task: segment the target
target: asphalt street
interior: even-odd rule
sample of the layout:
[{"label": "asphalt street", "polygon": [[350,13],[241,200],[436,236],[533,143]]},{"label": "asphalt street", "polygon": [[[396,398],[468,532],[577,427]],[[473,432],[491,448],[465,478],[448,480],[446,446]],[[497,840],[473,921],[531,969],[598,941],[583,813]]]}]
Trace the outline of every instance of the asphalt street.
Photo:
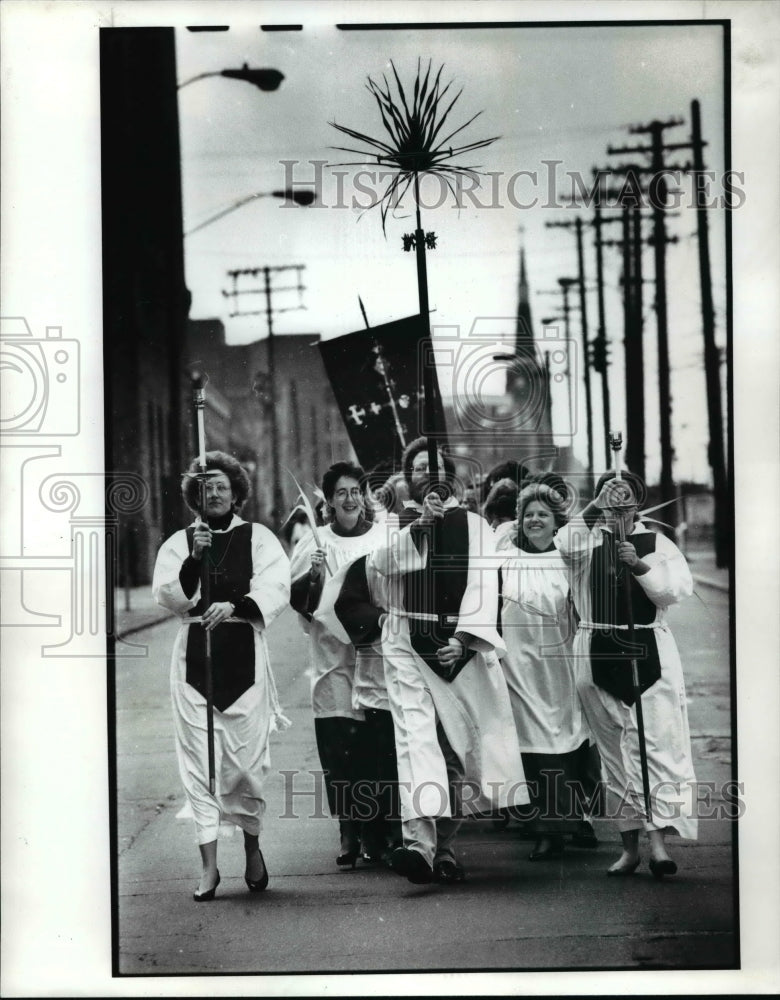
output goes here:
[{"label": "asphalt street", "polygon": [[[289,609],[268,631],[280,699],[294,727],[272,738],[272,774],[262,846],[271,876],[267,892],[250,896],[244,882],[241,834],[219,840],[221,883],[213,903],[197,905],[192,899],[200,866],[192,821],[181,814],[185,803],[176,766],[168,685],[169,656],[177,624],[170,620],[139,629],[117,645],[120,654],[133,648],[137,655],[116,658],[117,972],[130,975],[475,970],[705,969],[734,967],[737,955],[736,914],[732,842],[735,824],[722,815],[700,821],[698,842],[670,841],[680,872],[674,879],[656,883],[644,863],[632,879],[606,879],[605,870],[619,854],[619,836],[608,820],[596,821],[598,850],[569,849],[560,860],[532,864],[526,859],[531,846],[515,824],[499,830],[490,819],[468,820],[460,836],[460,856],[470,876],[462,886],[414,886],[389,871],[360,864],[353,872],[336,868],[337,825],[331,818],[317,818],[311,771],[319,770],[309,702],[305,638]],[[698,594],[670,613],[685,668],[696,772],[710,813],[724,812],[723,789],[731,777],[731,741],[728,600],[723,590],[699,586]],[[289,807],[290,772],[296,772],[294,789],[302,792]]]}]

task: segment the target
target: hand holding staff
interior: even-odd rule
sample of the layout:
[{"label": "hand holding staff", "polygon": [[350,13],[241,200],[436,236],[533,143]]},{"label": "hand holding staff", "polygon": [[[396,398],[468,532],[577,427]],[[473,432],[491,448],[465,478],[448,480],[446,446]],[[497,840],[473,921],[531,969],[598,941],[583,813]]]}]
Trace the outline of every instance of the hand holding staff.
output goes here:
[{"label": "hand holding staff", "polygon": [[[632,682],[636,714],[645,809],[648,822],[652,822],[652,811],[644,725],[638,667],[636,657],[632,655],[631,660]],[[628,629],[628,643],[632,648],[635,643],[635,633],[631,589],[631,572],[623,572],[626,621]],[[622,561],[629,565],[632,551],[635,560],[637,555],[632,544],[626,542],[624,522],[620,517],[616,521],[619,540],[617,551]],[[622,436],[619,432],[610,434],[610,445],[615,455],[616,479],[622,481],[620,462],[620,451],[622,447]],[[622,502],[615,504],[619,507],[627,506],[627,497],[623,496]],[[612,483],[614,488],[619,484]]]},{"label": "hand holding staff", "polygon": [[306,516],[314,538],[317,549],[323,551],[323,562],[328,572],[333,576],[333,573],[324,554],[324,549],[318,529],[316,518],[311,504],[299,483],[291,471],[287,470],[299,492],[299,498],[302,503],[294,508],[290,516],[297,510],[303,510]]},{"label": "hand holding staff", "polygon": [[199,518],[194,530],[192,555],[195,560],[200,561],[211,545],[211,531],[207,524]]},{"label": "hand holding staff", "polygon": [[[195,555],[195,542],[193,542],[193,556],[201,561],[201,600],[204,608],[211,610],[209,570],[207,554],[211,541],[211,532],[204,520],[207,507],[207,476],[204,412],[205,406],[205,386],[209,378],[197,365],[193,365],[190,370],[198,440],[200,501],[200,521],[195,530],[195,535],[198,539],[199,554]],[[205,654],[204,658],[206,695],[207,741],[209,788],[211,795],[215,794],[215,770],[212,655],[211,646],[211,628],[206,625],[205,638]]]}]

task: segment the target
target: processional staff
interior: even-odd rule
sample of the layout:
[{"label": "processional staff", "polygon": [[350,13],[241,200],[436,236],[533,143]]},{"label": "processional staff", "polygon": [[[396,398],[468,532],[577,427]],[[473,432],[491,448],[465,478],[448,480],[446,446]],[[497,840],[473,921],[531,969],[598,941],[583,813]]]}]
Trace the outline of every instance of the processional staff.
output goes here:
[{"label": "processional staff", "polygon": [[[207,492],[208,474],[206,464],[205,424],[204,412],[205,406],[205,386],[209,380],[207,374],[197,366],[191,366],[190,373],[197,432],[199,475],[199,521],[205,523],[207,504]],[[206,699],[208,771],[209,789],[211,795],[215,794],[214,709],[213,704],[213,679],[211,631],[203,625],[205,632],[205,647],[204,662]],[[207,552],[202,556],[200,572],[201,602],[204,612],[210,605],[209,557]]]},{"label": "processional staff", "polygon": [[[625,609],[629,646],[632,652],[630,657],[633,691],[635,704],[645,809],[648,822],[652,822],[651,799],[644,724],[638,666],[635,654],[635,632],[631,588],[631,572],[623,571]],[[620,457],[622,446],[622,434],[618,432],[610,432],[610,446],[615,456],[615,479],[622,480]],[[621,518],[616,519],[618,536],[621,543],[626,541],[624,524]],[[631,497],[627,496],[625,506],[632,506]]]}]

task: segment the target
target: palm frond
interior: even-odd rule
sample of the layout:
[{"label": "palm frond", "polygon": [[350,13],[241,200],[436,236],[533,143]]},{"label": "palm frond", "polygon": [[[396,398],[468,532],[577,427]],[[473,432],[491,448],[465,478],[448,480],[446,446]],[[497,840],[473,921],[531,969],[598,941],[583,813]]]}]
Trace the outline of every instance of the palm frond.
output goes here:
[{"label": "palm frond", "polygon": [[331,166],[349,166],[387,164],[395,171],[383,193],[370,208],[380,204],[383,232],[391,205],[394,210],[416,177],[425,173],[441,174],[450,191],[455,194],[450,178],[480,172],[478,168],[453,164],[453,160],[463,154],[487,147],[497,140],[498,135],[453,147],[451,140],[474,122],[482,112],[478,112],[444,137],[439,139],[464,89],[451,96],[452,79],[442,86],[443,63],[434,73],[432,60],[424,67],[419,57],[413,85],[404,87],[394,62],[390,60],[391,80],[383,73],[381,82],[368,76],[366,87],[376,103],[385,135],[379,139],[335,122],[330,125],[367,148],[337,147],[331,148],[365,157],[361,162],[339,163]]}]

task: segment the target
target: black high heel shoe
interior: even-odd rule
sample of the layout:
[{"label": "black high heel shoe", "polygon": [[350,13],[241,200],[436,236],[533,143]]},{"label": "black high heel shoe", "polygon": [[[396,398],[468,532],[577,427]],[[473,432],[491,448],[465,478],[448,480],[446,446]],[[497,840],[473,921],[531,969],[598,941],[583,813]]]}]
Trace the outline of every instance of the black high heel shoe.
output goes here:
[{"label": "black high heel shoe", "polygon": [[199,902],[211,902],[215,897],[216,889],[220,882],[220,875],[217,870],[217,876],[215,884],[211,889],[203,893],[194,892],[193,897],[194,901]]},{"label": "black high heel shoe", "polygon": [[264,891],[267,887],[269,882],[269,873],[263,857],[262,852],[258,849],[261,861],[263,865],[263,874],[258,880],[254,881],[245,876],[245,881],[250,892],[255,893]]},{"label": "black high heel shoe", "polygon": [[336,859],[336,864],[340,867],[351,867],[354,871],[359,854],[359,848],[352,848],[339,855]]},{"label": "black high heel shoe", "polygon": [[666,875],[675,875],[677,872],[677,865],[672,859],[651,859],[649,862],[649,867],[652,874],[655,879],[661,881]]},{"label": "black high heel shoe", "polygon": [[357,860],[360,855],[360,825],[350,820],[339,819],[340,844],[341,852],[336,859],[336,865],[342,868],[350,867],[354,870]]}]

